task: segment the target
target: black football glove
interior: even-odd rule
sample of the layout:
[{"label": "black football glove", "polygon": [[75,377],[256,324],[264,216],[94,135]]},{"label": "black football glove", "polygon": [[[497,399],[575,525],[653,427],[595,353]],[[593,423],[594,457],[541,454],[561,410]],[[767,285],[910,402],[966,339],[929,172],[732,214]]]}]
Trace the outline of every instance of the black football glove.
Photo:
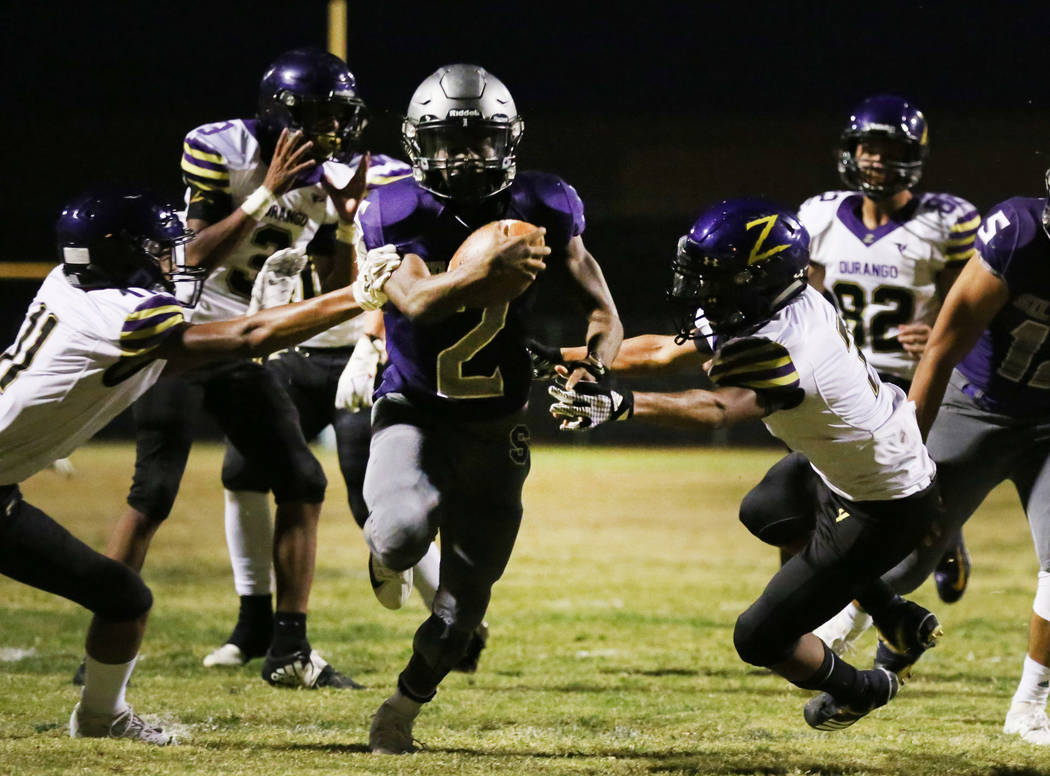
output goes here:
[{"label": "black football glove", "polygon": [[544,381],[553,379],[556,374],[555,366],[564,365],[560,348],[553,346],[546,345],[534,339],[527,339],[525,345],[530,357],[532,370],[532,379]]},{"label": "black football glove", "polygon": [[550,413],[556,419],[560,420],[559,430],[578,430],[592,428],[604,423],[629,419],[633,413],[633,393],[628,390],[619,391],[606,384],[596,382],[580,381],[571,389],[566,389],[563,382],[553,382],[548,389],[548,393],[554,400],[550,407]]}]

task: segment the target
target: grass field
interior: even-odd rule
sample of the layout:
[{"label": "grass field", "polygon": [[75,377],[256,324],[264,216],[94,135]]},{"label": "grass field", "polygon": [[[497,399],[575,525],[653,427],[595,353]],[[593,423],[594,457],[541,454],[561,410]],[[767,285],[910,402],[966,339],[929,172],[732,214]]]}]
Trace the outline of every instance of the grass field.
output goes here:
[{"label": "grass field", "polygon": [[[522,532],[508,571],[495,590],[488,618],[493,634],[477,675],[452,674],[415,726],[425,750],[406,757],[380,758],[366,752],[369,717],[387,695],[410,652],[412,634],[425,615],[418,599],[397,613],[379,607],[368,588],[365,546],[343,500],[343,486],[333,481],[324,518],[310,617],[311,642],[334,664],[368,686],[367,691],[290,691],[271,688],[258,678],[259,662],[234,670],[204,669],[199,659],[227,635],[236,607],[223,536],[218,447],[200,444],[193,453],[176,510],[155,541],[144,572],[157,600],[128,699],[146,718],[178,733],[182,745],[161,750],[127,742],[68,739],[66,725],[76,697],[69,679],[81,656],[87,613],[67,602],[0,578],[0,774],[669,774],[1033,774],[1050,772],[1049,754],[998,732],[1022,664],[1036,568],[1027,527],[1012,489],[998,489],[966,529],[976,569],[970,590],[957,606],[940,605],[930,582],[915,597],[939,613],[946,633],[895,702],[845,732],[820,733],[807,728],[800,714],[808,694],[738,660],[731,639],[735,617],[756,597],[775,568],[775,555],[736,523],[736,504],[779,454],[772,450],[544,448],[535,450]],[[25,496],[97,548],[123,504],[133,462],[131,446],[98,444],[74,455],[79,474],[69,481],[47,472],[24,484]],[[320,450],[328,472],[338,472],[331,455]],[[867,635],[864,653],[874,652],[874,636]]]}]

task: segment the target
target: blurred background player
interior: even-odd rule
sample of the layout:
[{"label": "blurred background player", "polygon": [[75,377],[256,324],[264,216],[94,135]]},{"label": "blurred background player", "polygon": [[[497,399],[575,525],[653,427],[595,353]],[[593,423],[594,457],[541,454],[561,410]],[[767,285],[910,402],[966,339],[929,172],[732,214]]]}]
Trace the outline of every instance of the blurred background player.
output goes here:
[{"label": "blurred background player", "polygon": [[[838,170],[849,191],[828,191],[804,201],[797,215],[811,236],[810,282],[818,291],[831,291],[858,347],[883,381],[896,384],[907,391],[943,297],[972,254],[980,215],[968,201],[946,193],[915,193],[929,153],[928,124],[921,110],[899,96],[883,95],[867,98],[853,110],[840,140]],[[969,556],[959,530],[947,545],[933,577],[939,597],[946,602],[956,602],[964,592],[971,572]],[[781,494],[792,490],[790,478],[796,473],[807,474],[787,458],[772,469],[748,497],[744,509],[785,512]],[[871,624],[870,616],[851,604],[816,633],[842,655]]]},{"label": "blurred background player", "polygon": [[[1050,723],[1045,712],[1050,683],[1050,336],[1050,199],[1015,197],[991,207],[978,232],[976,257],[969,262],[946,299],[914,378],[910,398],[916,402],[920,428],[928,437],[928,447],[937,462],[945,506],[942,534],[949,535],[966,521],[996,485],[1012,480],[1027,516],[1039,565],[1037,588],[1030,617],[1028,645],[1022,675],[1005,720],[1004,731],[1036,745],[1050,746]],[[937,560],[942,543],[919,549],[885,578],[904,592],[922,583]]]},{"label": "blurred background player", "polygon": [[[136,661],[153,596],[134,569],[91,549],[22,497],[18,484],[82,444],[140,396],[165,371],[180,370],[219,358],[254,356],[287,346],[361,311],[350,288],[318,299],[245,318],[192,326],[185,323],[182,304],[174,296],[177,283],[190,303],[197,297],[204,271],[185,267],[174,256],[194,235],[180,221],[173,206],[144,191],[97,188],[72,200],[62,211],[55,230],[62,264],[47,276],[33,301],[15,341],[0,360],[0,574],[76,602],[94,613],[87,635],[84,686],[69,723],[70,736],[125,738],[158,745],[172,744],[171,736],[143,721],[126,702],[125,691]],[[360,295],[370,306],[381,302],[381,274],[375,291]]]},{"label": "blurred background player", "polygon": [[[771,669],[801,688],[822,691],[807,703],[804,714],[808,725],[825,731],[844,728],[895,697],[901,680],[884,667],[858,672],[810,632],[857,596],[900,651],[920,652],[933,645],[941,632],[935,615],[896,594],[879,577],[919,543],[939,508],[936,468],[923,445],[912,409],[900,387],[882,383],[830,303],[807,284],[809,235],[794,215],[766,201],[728,200],[706,210],[679,241],[669,298],[681,311],[678,341],[693,343],[715,388],[674,393],[637,393],[590,381],[569,388],[561,377],[548,390],[555,400],[550,410],[564,429],[576,430],[637,417],[676,427],[708,429],[761,418],[771,433],[795,451],[788,457],[802,460],[798,479],[807,476],[803,492],[782,491],[782,500],[800,505],[792,520],[764,512],[765,522],[744,522],[762,541],[790,550],[793,556],[782,566],[756,602],[738,618],[733,638],[743,661]],[[695,326],[701,315],[713,334],[707,336]],[[648,338],[636,349],[636,355],[654,342]]]},{"label": "blurred background player", "polygon": [[[556,175],[516,171],[516,149],[524,127],[511,94],[499,79],[475,65],[457,64],[440,68],[421,83],[410,102],[401,132],[415,176],[375,190],[357,214],[368,249],[393,243],[406,265],[386,287],[391,302],[384,308],[389,360],[373,411],[373,435],[364,493],[370,512],[365,528],[374,590],[384,605],[398,605],[407,595],[410,572],[440,530],[442,546],[440,582],[431,615],[415,633],[412,656],[398,680],[398,690],[378,708],[370,728],[369,745],[374,753],[397,754],[413,751],[412,725],[423,703],[432,700],[442,679],[460,661],[486,611],[493,586],[508,562],[522,516],[521,490],[530,467],[529,432],[522,414],[532,374],[524,343],[530,290],[510,301],[494,301],[493,292],[510,277],[529,281],[545,268],[543,257],[560,266],[579,301],[587,324],[588,363],[571,377],[574,381],[604,374],[603,362],[614,358],[623,331],[600,268],[582,243],[583,206],[575,190]],[[535,244],[540,231],[495,244],[480,260],[445,271],[457,247],[478,228],[497,219],[521,219],[544,229],[548,248]]]},{"label": "blurred background player", "polygon": [[[273,252],[293,247],[318,259],[328,287],[349,281],[351,272],[352,217],[365,186],[368,158],[363,158],[355,174],[347,165],[366,120],[364,103],[358,96],[354,77],[339,57],[314,49],[296,49],[279,56],[260,81],[259,118],[206,124],[189,132],[183,146],[182,169],[187,188],[187,224],[199,234],[187,253],[188,263],[211,269],[193,320],[203,323],[233,318],[246,312],[256,271]],[[273,373],[251,359],[234,359],[193,371],[178,379],[161,381],[135,404],[137,459],[127,509],[111,537],[107,554],[140,570],[151,538],[172,509],[192,441],[192,416],[201,405],[215,418],[229,440],[261,472],[276,500],[273,554],[276,582],[276,613],[270,611],[269,599],[242,601],[242,620],[272,622],[272,628],[259,627],[265,642],[239,645],[249,657],[265,652],[262,677],[273,685],[350,688],[358,685],[334,669],[311,648],[306,631],[306,613],[315,560],[317,523],[326,485],[324,473],[308,447],[293,404]]]}]

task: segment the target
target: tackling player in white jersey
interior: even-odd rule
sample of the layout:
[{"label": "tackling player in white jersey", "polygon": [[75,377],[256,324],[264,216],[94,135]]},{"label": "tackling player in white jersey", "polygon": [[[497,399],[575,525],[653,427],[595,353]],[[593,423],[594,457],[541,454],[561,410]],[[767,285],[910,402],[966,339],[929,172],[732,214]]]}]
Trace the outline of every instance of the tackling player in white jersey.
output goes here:
[{"label": "tackling player in white jersey", "polygon": [[[669,298],[684,311],[678,340],[692,343],[716,388],[668,393],[632,393],[603,383],[580,383],[570,389],[557,381],[548,389],[555,400],[550,412],[571,430],[637,417],[677,427],[714,428],[760,417],[771,431],[795,451],[787,458],[806,481],[806,489],[780,494],[787,511],[766,522],[744,522],[762,540],[796,553],[775,575],[757,601],[737,621],[733,640],[744,661],[772,669],[799,687],[822,691],[806,705],[805,720],[814,728],[832,730],[845,727],[893,699],[900,686],[900,676],[883,667],[858,672],[810,632],[854,597],[862,600],[896,650],[917,656],[936,642],[941,630],[934,614],[896,595],[879,577],[919,543],[940,506],[934,465],[923,445],[912,407],[899,387],[881,382],[831,305],[806,283],[809,235],[793,215],[763,200],[729,200],[705,211],[679,243]],[[714,335],[704,338],[694,324],[700,308]],[[640,352],[653,341],[648,337],[635,351]]]},{"label": "tackling player in white jersey", "polygon": [[87,634],[84,689],[68,725],[71,736],[126,738],[161,745],[172,743],[171,736],[143,721],[126,703],[125,693],[152,604],[152,594],[132,567],[93,551],[20,495],[19,483],[74,450],[145,392],[161,375],[222,358],[258,356],[295,343],[383,302],[382,285],[396,266],[396,259],[373,269],[366,263],[356,286],[245,318],[188,326],[174,288],[185,286],[187,302],[196,297],[204,270],[182,266],[173,256],[194,235],[181,224],[173,206],[144,191],[97,189],[74,199],[62,212],[56,228],[62,264],[46,277],[30,307],[15,342],[0,357],[0,573],[78,603],[95,613]]}]

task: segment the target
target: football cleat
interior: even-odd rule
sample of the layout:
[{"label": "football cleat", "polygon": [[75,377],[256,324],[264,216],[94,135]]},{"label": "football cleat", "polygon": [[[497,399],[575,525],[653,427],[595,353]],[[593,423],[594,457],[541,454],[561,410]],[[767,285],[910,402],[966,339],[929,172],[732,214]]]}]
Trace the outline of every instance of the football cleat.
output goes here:
[{"label": "football cleat", "polygon": [[804,717],[807,723],[815,729],[829,731],[839,730],[850,726],[873,710],[889,703],[898,693],[900,686],[900,679],[893,673],[882,667],[862,672],[868,676],[869,697],[853,704],[841,704],[829,693],[821,693],[810,700],[804,708]]},{"label": "football cleat", "polygon": [[837,614],[812,632],[819,638],[837,655],[845,656],[854,651],[860,638],[872,624],[872,617],[850,603]]},{"label": "football cleat", "polygon": [[118,714],[93,714],[82,712],[79,702],[75,707],[70,718],[69,727],[70,736],[74,738],[106,738],[129,739],[162,746],[176,743],[175,738],[165,733],[159,728],[153,727],[137,716],[129,705],[124,711]]},{"label": "football cleat", "polygon": [[894,673],[903,681],[909,678],[913,666],[927,649],[933,648],[943,635],[943,630],[935,614],[915,603],[899,597],[884,613],[874,619],[880,635],[874,662],[875,668],[883,668]]},{"label": "football cleat", "polygon": [[946,603],[955,603],[962,597],[966,590],[970,578],[972,566],[970,556],[961,533],[955,543],[945,551],[934,570],[934,581],[939,598]]},{"label": "football cleat", "polygon": [[270,684],[277,687],[312,689],[327,687],[337,689],[365,689],[350,677],[337,671],[313,649],[307,648],[287,655],[276,657],[267,651],[263,665],[261,675]]},{"label": "football cleat", "polygon": [[1045,708],[1045,703],[1035,702],[1012,702],[1003,727],[1003,733],[1010,735],[1018,735],[1023,740],[1032,744],[1044,746],[1050,745],[1050,723]]},{"label": "football cleat", "polygon": [[474,631],[467,646],[466,650],[453,670],[464,673],[474,673],[477,669],[481,652],[486,648],[489,632],[487,622],[482,622]]},{"label": "football cleat", "polygon": [[413,584],[413,572],[412,568],[399,572],[393,570],[384,565],[375,555],[370,553],[368,566],[371,585],[375,596],[384,607],[395,610],[404,606],[411,596]]},{"label": "football cleat", "polygon": [[229,642],[224,644],[207,655],[203,659],[203,665],[206,667],[237,667],[242,666],[249,662],[250,658],[238,645]]},{"label": "football cleat", "polygon": [[413,735],[413,725],[415,716],[396,709],[389,698],[381,704],[372,719],[369,734],[369,747],[371,752],[375,754],[393,755],[410,753],[416,750]]}]

